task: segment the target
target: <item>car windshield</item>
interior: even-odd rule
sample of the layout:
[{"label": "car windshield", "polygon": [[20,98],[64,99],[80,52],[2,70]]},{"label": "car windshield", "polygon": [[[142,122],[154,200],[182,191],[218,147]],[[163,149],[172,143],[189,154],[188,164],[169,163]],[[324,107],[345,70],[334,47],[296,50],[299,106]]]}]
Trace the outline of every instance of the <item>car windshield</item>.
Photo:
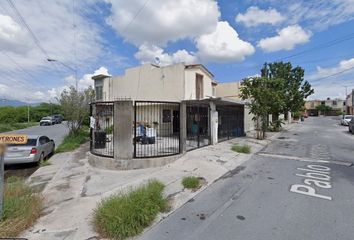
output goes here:
[{"label": "car windshield", "polygon": [[18,147],[23,146],[36,146],[37,140],[38,139],[28,139],[27,143],[25,144],[20,144],[22,145],[16,144],[10,144],[7,146],[11,147],[16,146]]},{"label": "car windshield", "polygon": [[345,119],[351,119],[353,117],[351,116],[345,116]]},{"label": "car windshield", "polygon": [[49,117],[43,117],[42,120],[51,120],[51,118]]}]

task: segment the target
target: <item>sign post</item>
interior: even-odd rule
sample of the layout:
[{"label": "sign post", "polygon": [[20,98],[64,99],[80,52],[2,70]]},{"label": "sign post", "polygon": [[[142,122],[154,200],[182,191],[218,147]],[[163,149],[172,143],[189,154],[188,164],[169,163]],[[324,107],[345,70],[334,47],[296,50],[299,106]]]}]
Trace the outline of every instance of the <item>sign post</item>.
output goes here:
[{"label": "sign post", "polygon": [[27,142],[27,135],[24,135],[13,134],[9,135],[0,135],[0,218],[1,220],[3,216],[4,200],[4,190],[5,186],[4,173],[4,157],[6,149],[6,144],[26,144]]}]

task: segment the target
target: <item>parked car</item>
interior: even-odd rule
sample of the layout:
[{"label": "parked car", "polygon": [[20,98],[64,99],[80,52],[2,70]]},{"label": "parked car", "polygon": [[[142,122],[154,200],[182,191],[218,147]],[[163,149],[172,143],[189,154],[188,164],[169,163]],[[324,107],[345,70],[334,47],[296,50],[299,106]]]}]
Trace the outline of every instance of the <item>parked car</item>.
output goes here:
[{"label": "parked car", "polygon": [[55,123],[55,122],[54,118],[53,118],[49,116],[45,117],[43,117],[40,121],[40,126],[45,126],[54,125]]},{"label": "parked car", "polygon": [[341,125],[348,126],[350,121],[351,121],[351,120],[353,116],[354,115],[344,115],[342,119],[341,120]]},{"label": "parked car", "polygon": [[350,120],[348,124],[349,132],[351,132],[353,135],[354,133],[354,115],[351,119],[351,122]]},{"label": "parked car", "polygon": [[63,120],[63,116],[60,114],[55,114],[57,115],[53,115],[52,117],[54,120],[55,124],[61,124]]},{"label": "parked car", "polygon": [[4,157],[4,163],[8,165],[9,164],[30,163],[35,162],[39,163],[50,156],[54,154],[55,146],[54,141],[50,139],[46,136],[40,135],[42,136],[28,136],[28,140],[26,144],[22,145],[18,145],[14,144],[8,145],[8,147]]}]

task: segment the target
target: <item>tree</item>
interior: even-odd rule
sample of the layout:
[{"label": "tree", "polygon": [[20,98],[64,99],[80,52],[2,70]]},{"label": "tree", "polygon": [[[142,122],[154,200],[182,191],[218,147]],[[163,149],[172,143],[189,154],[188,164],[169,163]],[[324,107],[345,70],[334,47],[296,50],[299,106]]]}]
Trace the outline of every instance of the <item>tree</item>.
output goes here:
[{"label": "tree", "polygon": [[273,112],[277,112],[284,108],[284,98],[282,90],[283,86],[282,87],[283,81],[280,79],[275,78],[257,77],[252,78],[244,79],[240,90],[241,94],[241,99],[250,101],[247,104],[250,110],[250,113],[254,114],[255,116],[253,120],[256,121],[257,139],[264,139],[266,130],[268,126],[267,121],[268,115]]},{"label": "tree", "polygon": [[332,109],[331,107],[324,104],[323,104],[316,106],[316,108],[320,113],[325,115],[326,113],[332,110]]},{"label": "tree", "polygon": [[288,112],[299,112],[303,107],[305,103],[306,98],[314,93],[314,90],[309,82],[304,80],[304,69],[298,66],[294,68],[290,62],[285,63],[283,62],[275,62],[273,63],[266,63],[261,71],[263,77],[281,79],[283,82],[283,94],[285,103],[283,109],[278,113],[284,113],[286,117]]},{"label": "tree", "polygon": [[68,90],[64,90],[61,94],[60,98],[58,100],[60,104],[62,112],[66,118],[69,130],[69,134],[73,134],[76,135],[81,129],[85,120],[89,118],[89,103],[94,101],[94,91],[92,87],[90,87],[83,91],[77,91],[72,85]]}]

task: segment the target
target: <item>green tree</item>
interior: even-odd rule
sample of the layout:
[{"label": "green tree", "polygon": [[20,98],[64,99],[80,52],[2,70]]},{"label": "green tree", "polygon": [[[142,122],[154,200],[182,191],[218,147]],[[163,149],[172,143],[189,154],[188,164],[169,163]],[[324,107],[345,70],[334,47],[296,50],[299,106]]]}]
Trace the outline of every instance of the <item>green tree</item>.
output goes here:
[{"label": "green tree", "polygon": [[70,135],[74,135],[78,134],[82,127],[84,122],[89,118],[89,103],[94,100],[94,91],[92,87],[90,87],[83,91],[77,91],[72,85],[68,90],[64,90],[59,98],[59,102],[63,113],[67,121],[68,126]]},{"label": "green tree", "polygon": [[265,133],[268,127],[267,120],[269,113],[277,112],[284,108],[284,98],[282,88],[283,81],[277,78],[255,77],[251,77],[253,78],[244,79],[240,90],[242,99],[247,100],[247,104],[250,110],[250,113],[254,114],[255,116],[253,120],[256,121],[257,139],[265,139]]},{"label": "green tree", "polygon": [[333,109],[331,107],[324,104],[322,104],[317,106],[316,107],[316,108],[320,113],[325,115],[327,113]]},{"label": "green tree", "polygon": [[261,71],[263,77],[273,79],[271,78],[281,79],[283,82],[282,86],[283,88],[284,106],[282,110],[277,114],[284,113],[286,117],[288,112],[297,112],[301,111],[305,103],[306,98],[314,93],[314,90],[311,85],[308,81],[304,80],[304,69],[298,66],[293,68],[292,64],[289,62],[276,62],[272,63],[266,63]]}]

